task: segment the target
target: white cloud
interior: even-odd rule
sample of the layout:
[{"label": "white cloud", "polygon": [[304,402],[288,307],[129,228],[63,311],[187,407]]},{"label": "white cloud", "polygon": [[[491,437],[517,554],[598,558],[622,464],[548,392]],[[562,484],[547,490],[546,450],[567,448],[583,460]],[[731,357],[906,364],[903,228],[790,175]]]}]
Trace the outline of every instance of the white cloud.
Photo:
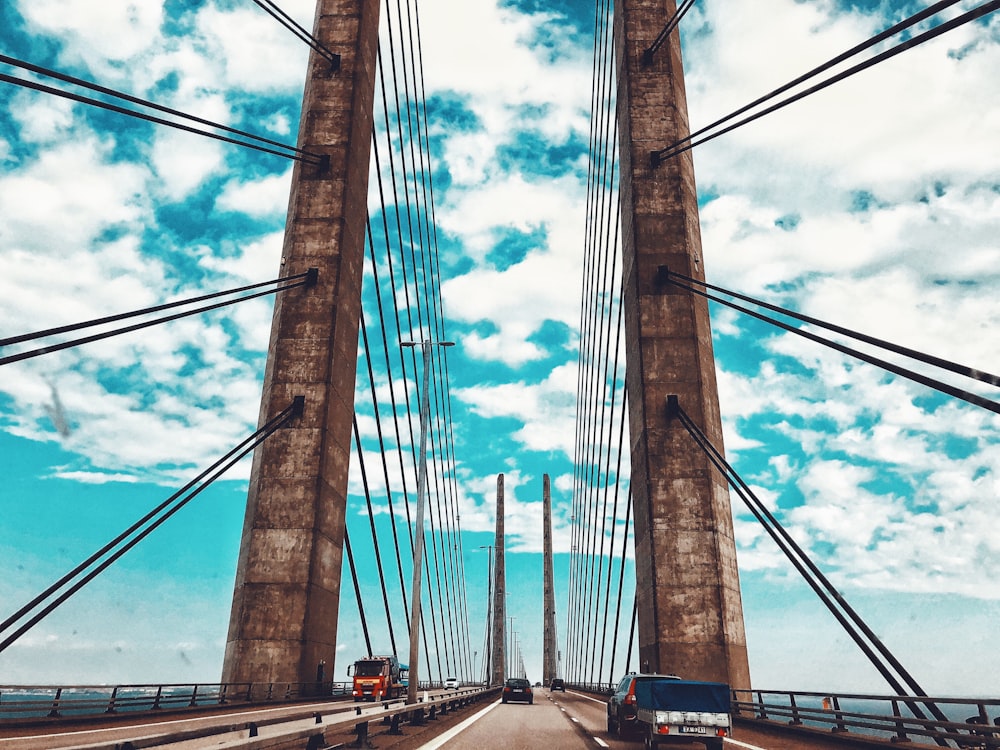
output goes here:
[{"label": "white cloud", "polygon": [[264,216],[283,215],[287,208],[290,179],[290,169],[283,174],[270,175],[254,181],[230,180],[216,200],[216,209],[241,212],[253,216]]},{"label": "white cloud", "polygon": [[163,0],[133,0],[129,2],[95,4],[86,0],[25,0],[18,3],[18,10],[36,31],[61,39],[70,51],[68,56],[83,60],[93,70],[109,73],[115,71],[115,64],[130,60],[157,46],[160,41],[159,31],[163,20]]}]

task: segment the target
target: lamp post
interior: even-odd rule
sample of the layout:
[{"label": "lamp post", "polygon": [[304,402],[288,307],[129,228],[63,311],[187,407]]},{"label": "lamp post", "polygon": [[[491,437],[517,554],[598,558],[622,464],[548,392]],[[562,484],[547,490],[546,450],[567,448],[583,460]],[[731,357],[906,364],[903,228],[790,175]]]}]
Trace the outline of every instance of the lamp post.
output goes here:
[{"label": "lamp post", "polygon": [[420,448],[418,474],[418,488],[415,526],[416,530],[413,553],[413,579],[411,595],[409,673],[407,696],[406,704],[413,704],[417,702],[419,675],[418,669],[419,651],[419,632],[421,601],[421,581],[424,533],[424,508],[427,480],[427,424],[429,419],[430,348],[435,345],[444,347],[453,346],[454,342],[446,341],[436,342],[426,339],[422,342],[401,342],[401,346],[414,347],[419,344],[422,348],[423,360],[423,383],[420,395]]}]

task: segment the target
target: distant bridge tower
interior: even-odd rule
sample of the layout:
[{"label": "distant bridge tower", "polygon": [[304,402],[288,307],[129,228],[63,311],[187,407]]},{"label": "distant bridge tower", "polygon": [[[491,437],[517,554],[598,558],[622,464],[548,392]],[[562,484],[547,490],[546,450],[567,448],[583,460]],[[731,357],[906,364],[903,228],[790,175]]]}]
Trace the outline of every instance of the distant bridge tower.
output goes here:
[{"label": "distant bridge tower", "polygon": [[690,133],[679,38],[676,29],[648,63],[642,57],[677,9],[674,0],[616,0],[614,9],[620,143],[624,296],[634,515],[640,669],[676,673],[688,678],[724,681],[748,689],[750,682],[728,485],[681,426],[667,417],[667,396],[676,394],[682,407],[721,450],[723,441],[707,301],[658,280],[660,265],[701,280],[704,276],[693,164],[690,151],[653,167],[650,153]]},{"label": "distant bridge tower", "polygon": [[493,594],[492,650],[491,659],[492,668],[489,680],[490,687],[502,685],[507,676],[506,665],[506,630],[505,561],[504,548],[505,542],[504,519],[504,474],[499,474],[497,480],[496,525],[494,548],[495,563],[493,567],[494,571]]},{"label": "distant bridge tower", "polygon": [[340,71],[334,71],[328,61],[314,52],[310,59],[298,137],[299,148],[327,156],[330,162],[320,167],[298,163],[294,169],[281,267],[283,277],[318,267],[318,284],[276,298],[260,414],[262,424],[287,407],[295,395],[305,396],[304,414],[257,449],[254,455],[222,680],[226,682],[309,682],[317,680],[321,661],[333,668],[336,642],[357,354],[379,12],[378,0],[318,0],[314,25],[316,38],[341,56]]},{"label": "distant bridge tower", "polygon": [[553,678],[557,677],[557,647],[552,534],[550,483],[548,474],[543,474],[543,615],[543,684],[548,686]]}]

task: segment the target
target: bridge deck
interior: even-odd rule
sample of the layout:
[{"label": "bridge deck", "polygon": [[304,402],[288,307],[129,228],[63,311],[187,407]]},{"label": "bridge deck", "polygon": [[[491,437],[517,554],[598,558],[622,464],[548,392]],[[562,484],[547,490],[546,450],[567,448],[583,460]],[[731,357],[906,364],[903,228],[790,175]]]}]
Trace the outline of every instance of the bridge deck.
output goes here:
[{"label": "bridge deck", "polygon": [[[367,721],[370,744],[383,750],[429,750],[440,747],[446,750],[482,750],[499,746],[511,750],[522,748],[604,747],[610,750],[629,750],[643,746],[639,738],[608,735],[604,699],[573,691],[554,693],[538,689],[532,706],[514,704],[502,705],[490,694],[459,708],[453,701],[443,715],[438,702],[434,718],[418,726],[401,721],[399,734],[393,734],[382,704],[355,704],[343,701],[283,706],[218,709],[210,715],[193,714],[114,716],[84,723],[60,721],[20,728],[0,726],[0,750],[66,750],[85,747],[89,750],[117,750],[130,741],[137,748],[156,747],[180,750],[208,747],[302,750],[315,735],[322,735],[322,747],[347,747],[358,742],[357,723]],[[855,734],[806,733],[781,724],[737,719],[735,737],[726,741],[727,750],[790,750],[804,748],[823,750],[889,747],[891,743],[865,739]],[[250,731],[251,722],[257,725],[258,737]],[[692,750],[701,750],[701,745],[691,744]]]}]

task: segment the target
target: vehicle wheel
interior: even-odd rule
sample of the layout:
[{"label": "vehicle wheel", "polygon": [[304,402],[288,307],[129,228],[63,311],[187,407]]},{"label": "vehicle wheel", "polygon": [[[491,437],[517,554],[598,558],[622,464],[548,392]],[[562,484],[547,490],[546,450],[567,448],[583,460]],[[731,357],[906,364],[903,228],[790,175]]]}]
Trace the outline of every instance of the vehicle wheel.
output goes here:
[{"label": "vehicle wheel", "polygon": [[657,747],[658,743],[653,740],[651,730],[644,734],[644,746],[646,750],[650,750]]},{"label": "vehicle wheel", "polygon": [[714,739],[712,740],[706,740],[706,746],[707,750],[723,750],[724,744],[724,739]]},{"label": "vehicle wheel", "polygon": [[529,705],[533,705],[533,699],[532,699],[528,701]]},{"label": "vehicle wheel", "polygon": [[612,736],[617,736],[619,733],[619,727],[617,721],[609,715],[607,719],[607,729],[608,733]]}]

